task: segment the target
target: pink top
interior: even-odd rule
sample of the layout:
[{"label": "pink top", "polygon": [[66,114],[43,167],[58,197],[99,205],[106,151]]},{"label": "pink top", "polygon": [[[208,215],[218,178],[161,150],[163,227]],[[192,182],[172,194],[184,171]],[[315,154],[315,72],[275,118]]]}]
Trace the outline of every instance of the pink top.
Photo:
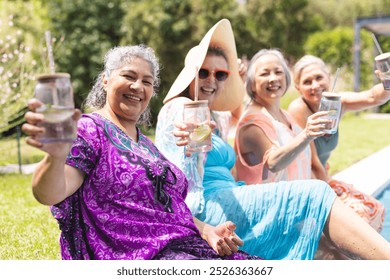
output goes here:
[{"label": "pink top", "polygon": [[[273,119],[260,112],[255,114],[248,112],[244,113],[239,122],[237,128],[234,147],[237,155],[236,167],[237,175],[237,179],[244,181],[248,184],[254,184],[305,179],[311,179],[311,155],[310,146],[309,146],[297,156],[295,160],[285,169],[275,173],[272,172],[265,167],[269,153],[274,148],[283,146],[301,132],[301,129],[284,109],[283,112],[287,119],[291,124],[292,129],[284,124]],[[253,166],[249,166],[241,156],[239,146],[239,134],[241,128],[250,125],[254,125],[263,130],[266,135],[273,144],[273,146],[270,150],[266,151],[262,162]]]}]

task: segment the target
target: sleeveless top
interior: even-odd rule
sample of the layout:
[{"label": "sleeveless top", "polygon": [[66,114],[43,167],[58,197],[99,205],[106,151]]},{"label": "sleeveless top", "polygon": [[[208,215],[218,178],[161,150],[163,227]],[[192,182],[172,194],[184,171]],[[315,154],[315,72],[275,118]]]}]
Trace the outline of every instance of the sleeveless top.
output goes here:
[{"label": "sleeveless top", "polygon": [[[282,123],[268,117],[262,113],[243,115],[238,123],[234,146],[237,156],[236,168],[237,170],[237,179],[245,181],[248,184],[254,184],[303,179],[311,179],[311,156],[310,145],[296,157],[295,160],[290,163],[288,167],[278,172],[274,173],[269,170],[265,167],[269,152],[273,149],[283,146],[301,132],[301,129],[287,112],[283,110],[283,112],[289,122],[291,123],[292,129]],[[249,166],[241,156],[239,145],[240,144],[239,135],[241,128],[249,125],[254,125],[262,129],[268,138],[273,144],[273,146],[270,150],[266,151],[262,162],[253,166]]]},{"label": "sleeveless top", "polygon": [[339,134],[338,129],[335,134],[327,135],[318,138],[314,140],[318,156],[323,166],[326,167],[326,164],[330,156],[332,151],[337,147],[339,138]]}]

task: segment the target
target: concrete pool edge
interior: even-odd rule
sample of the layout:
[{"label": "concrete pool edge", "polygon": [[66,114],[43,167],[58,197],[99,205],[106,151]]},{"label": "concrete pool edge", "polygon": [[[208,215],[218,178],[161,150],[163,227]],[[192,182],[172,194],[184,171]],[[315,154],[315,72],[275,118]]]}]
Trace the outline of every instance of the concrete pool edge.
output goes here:
[{"label": "concrete pool edge", "polygon": [[390,184],[390,145],[356,163],[342,171],[332,176],[332,178],[346,182],[351,184],[357,189],[363,192],[371,195],[377,197],[383,192],[384,188]]}]

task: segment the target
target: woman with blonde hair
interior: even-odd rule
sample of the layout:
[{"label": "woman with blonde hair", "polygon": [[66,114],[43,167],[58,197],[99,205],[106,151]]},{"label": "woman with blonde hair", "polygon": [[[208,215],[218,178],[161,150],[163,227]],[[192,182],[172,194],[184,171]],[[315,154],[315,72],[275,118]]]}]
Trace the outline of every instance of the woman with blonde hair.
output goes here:
[{"label": "woman with blonde hair", "polygon": [[[351,207],[367,222],[378,231],[381,231],[383,225],[385,210],[382,204],[374,198],[356,189],[350,184],[332,178],[328,175],[329,165],[328,160],[333,150],[337,147],[340,132],[338,128],[336,134],[328,134],[315,138],[312,150],[315,160],[315,164],[317,172],[313,170],[314,175],[318,178],[320,173],[326,175],[325,179],[336,192],[343,202]],[[311,55],[304,55],[294,66],[293,71],[295,87],[299,92],[301,96],[293,101],[289,106],[288,111],[302,128],[307,125],[307,117],[312,114],[319,111],[319,106],[323,92],[329,91],[331,78],[330,71],[324,61],[318,57]],[[341,97],[341,109],[340,120],[347,112],[360,111],[383,104],[390,99],[390,91],[384,89],[382,84],[377,84],[370,89],[359,92],[337,92]]]}]

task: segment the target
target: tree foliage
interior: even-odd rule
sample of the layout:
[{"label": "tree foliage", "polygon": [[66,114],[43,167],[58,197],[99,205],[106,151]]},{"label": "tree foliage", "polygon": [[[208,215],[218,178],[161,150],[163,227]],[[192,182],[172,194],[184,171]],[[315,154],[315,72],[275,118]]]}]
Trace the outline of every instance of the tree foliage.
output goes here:
[{"label": "tree foliage", "polygon": [[[251,56],[256,52],[262,48],[279,48],[286,54],[287,58],[297,57],[303,54],[302,46],[309,34],[319,30],[321,22],[320,17],[312,15],[307,8],[308,0],[293,0],[289,1],[277,0],[272,1],[264,0],[248,0],[245,7],[244,20],[244,25],[246,38],[239,38],[238,43],[238,48],[243,52]],[[240,44],[246,44],[241,47]]]},{"label": "tree foliage", "polygon": [[0,108],[0,135],[15,127],[23,122],[23,117],[26,110],[27,100],[33,97],[35,84],[35,76],[43,71],[44,68],[41,49],[37,48],[41,43],[40,32],[46,28],[47,24],[47,17],[45,8],[37,1],[2,1],[0,4]]},{"label": "tree foliage", "polygon": [[192,38],[192,29],[190,17],[192,10],[191,1],[174,1],[152,0],[150,1],[134,1],[128,4],[128,10],[133,11],[125,16],[124,23],[124,36],[122,40],[122,44],[145,44],[153,48],[160,60],[161,68],[161,84],[158,97],[152,101],[151,106],[152,113],[155,119],[161,105],[166,92],[169,88],[170,84],[180,70],[182,64],[184,51],[193,43],[188,40],[183,40],[183,38]]},{"label": "tree foliage", "polygon": [[123,34],[121,30],[122,24],[122,19],[125,13],[122,5],[123,1],[119,0],[96,0],[92,2],[84,0],[48,0],[47,4],[50,11],[49,16],[51,23],[51,30],[55,38],[62,38],[62,42],[58,47],[54,55],[56,62],[56,70],[59,72],[67,72],[71,74],[75,95],[75,102],[77,107],[80,107],[91,87],[93,80],[101,69],[102,65],[103,57],[107,50],[119,44]]},{"label": "tree foliage", "polygon": [[[347,87],[343,90],[353,90],[352,78],[351,74],[353,73],[353,60],[352,60],[354,53],[353,45],[354,41],[354,30],[350,27],[338,27],[331,30],[318,32],[311,35],[306,42],[304,46],[305,53],[317,56],[324,60],[324,62],[331,66],[333,73],[337,67],[341,68],[343,73],[348,73],[350,74],[348,78]],[[361,83],[363,87],[367,87],[373,83],[373,60],[372,53],[373,45],[372,40],[367,31],[362,31],[361,38],[361,67],[360,69]]]},{"label": "tree foliage", "polygon": [[353,26],[356,18],[361,17],[366,17],[388,15],[390,14],[390,1],[388,0],[363,1],[359,0],[332,0],[322,1],[310,0],[309,3],[309,8],[313,14],[317,15],[323,19],[323,23],[322,30],[330,29],[339,26]]}]

